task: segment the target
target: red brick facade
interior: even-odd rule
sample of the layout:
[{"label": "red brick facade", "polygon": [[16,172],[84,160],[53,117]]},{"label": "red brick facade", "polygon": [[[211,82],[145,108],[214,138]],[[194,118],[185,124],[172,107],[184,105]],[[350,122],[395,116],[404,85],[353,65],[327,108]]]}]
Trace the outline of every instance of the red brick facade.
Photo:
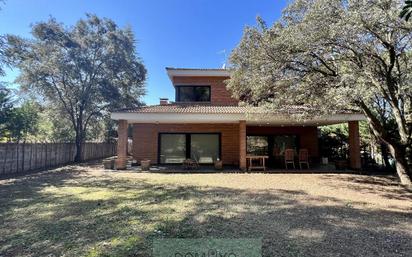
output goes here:
[{"label": "red brick facade", "polygon": [[357,170],[361,168],[360,147],[359,125],[358,121],[350,121],[349,123],[348,121],[349,135],[349,150],[350,164],[350,168]]},{"label": "red brick facade", "polygon": [[247,130],[246,121],[243,121],[243,120],[239,122],[239,168],[242,170],[246,170],[247,166],[246,160],[247,148]]},{"label": "red brick facade", "polygon": [[[152,164],[158,164],[159,138],[159,133],[219,133],[221,136],[221,158],[224,165],[232,165],[239,166],[240,169],[245,169],[246,165],[246,161],[247,135],[296,135],[299,139],[299,147],[308,149],[310,157],[314,160],[319,159],[318,133],[316,126],[271,127],[269,126],[248,126],[245,121],[238,121],[238,123],[207,123],[185,124],[187,123],[166,124],[160,120],[160,123],[139,123],[133,124],[133,156],[135,160],[139,161],[147,159],[151,160]],[[225,80],[229,79],[225,74],[221,76],[215,75],[212,76],[200,75],[195,76],[189,73],[189,76],[181,75],[172,77],[173,86],[186,85],[199,85],[210,86],[211,90],[211,95],[210,104],[214,106],[230,108],[226,105],[237,105],[238,101],[230,96],[232,95],[226,88]],[[352,168],[360,168],[360,156],[358,122],[349,122],[350,146],[350,154],[351,158],[350,163]],[[119,132],[118,151],[119,155],[118,166],[123,167],[125,163],[125,146],[127,142],[125,139],[126,132],[124,120],[119,123]],[[185,106],[178,103],[174,105],[168,104],[167,99],[162,99],[160,107],[177,106],[173,110],[179,109],[183,116],[192,112],[183,112],[179,107]],[[163,109],[156,106],[156,111],[151,111],[154,113],[168,114]],[[191,111],[197,114],[206,113],[202,108],[201,112]],[[151,114],[146,110],[141,112],[147,115]],[[237,114],[228,112],[224,114]],[[197,104],[193,107],[199,107]],[[168,119],[174,121],[174,119]]]},{"label": "red brick facade", "polygon": [[173,85],[206,85],[211,86],[211,104],[220,105],[235,105],[239,103],[236,99],[232,98],[230,92],[226,88],[225,80],[229,79],[229,77],[173,77]]},{"label": "red brick facade", "polygon": [[[221,157],[224,165],[236,165],[245,166],[245,161],[241,163],[241,157],[246,153],[246,138],[244,138],[243,144],[240,144],[241,138],[241,133],[244,135],[273,135],[294,134],[299,136],[300,140],[300,148],[308,148],[311,157],[319,157],[318,148],[317,127],[262,127],[246,126],[246,131],[242,130],[239,124],[133,124],[133,157],[138,161],[148,159],[157,164],[158,158],[158,137],[159,133],[173,132],[192,133],[221,133]],[[240,151],[240,146],[242,146],[243,151]]]},{"label": "red brick facade", "polygon": [[119,120],[118,125],[118,131],[117,152],[117,158],[116,163],[117,169],[126,169],[127,158],[127,154],[128,134],[128,124],[126,120]]},{"label": "red brick facade", "polygon": [[150,159],[153,163],[157,163],[158,159],[158,134],[164,132],[177,132],[188,133],[192,132],[205,133],[221,133],[221,157],[224,165],[239,165],[239,124],[133,124],[133,157],[137,160]]}]

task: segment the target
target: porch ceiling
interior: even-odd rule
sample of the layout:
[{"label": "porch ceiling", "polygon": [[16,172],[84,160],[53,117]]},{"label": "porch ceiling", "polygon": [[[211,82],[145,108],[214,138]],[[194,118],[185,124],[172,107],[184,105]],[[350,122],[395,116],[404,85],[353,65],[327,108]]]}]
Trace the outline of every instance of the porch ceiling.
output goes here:
[{"label": "porch ceiling", "polygon": [[363,114],[337,114],[325,116],[321,116],[309,119],[302,119],[292,115],[287,116],[275,114],[271,115],[247,114],[212,114],[172,113],[141,113],[119,112],[110,114],[113,120],[126,120],[130,123],[156,123],[160,124],[181,123],[237,123],[241,120],[245,120],[247,125],[270,126],[319,126],[343,123],[350,121],[357,121],[366,120]]}]

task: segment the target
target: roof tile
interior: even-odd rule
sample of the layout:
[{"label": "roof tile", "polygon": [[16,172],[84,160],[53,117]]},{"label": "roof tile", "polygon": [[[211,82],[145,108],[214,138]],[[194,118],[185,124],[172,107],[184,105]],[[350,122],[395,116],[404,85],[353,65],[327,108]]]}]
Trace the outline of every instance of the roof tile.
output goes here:
[{"label": "roof tile", "polygon": [[[116,112],[141,113],[179,113],[202,114],[233,114],[256,113],[263,113],[286,114],[297,114],[301,113],[309,107],[301,106],[289,106],[281,108],[276,111],[271,111],[258,107],[243,106],[227,105],[219,105],[192,103],[173,103],[165,105],[157,105],[145,106],[133,109],[123,109]],[[350,113],[343,111],[339,113]]]}]

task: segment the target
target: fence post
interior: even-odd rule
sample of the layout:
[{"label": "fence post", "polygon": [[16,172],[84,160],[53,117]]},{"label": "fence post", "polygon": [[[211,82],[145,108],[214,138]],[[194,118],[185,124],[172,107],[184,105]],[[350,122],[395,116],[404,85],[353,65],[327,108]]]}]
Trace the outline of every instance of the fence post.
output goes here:
[{"label": "fence post", "polygon": [[33,144],[30,144],[30,153],[29,166],[29,170],[33,169],[32,168],[32,158],[33,150],[32,152]]},{"label": "fence post", "polygon": [[25,172],[25,141],[22,146],[22,172]]}]

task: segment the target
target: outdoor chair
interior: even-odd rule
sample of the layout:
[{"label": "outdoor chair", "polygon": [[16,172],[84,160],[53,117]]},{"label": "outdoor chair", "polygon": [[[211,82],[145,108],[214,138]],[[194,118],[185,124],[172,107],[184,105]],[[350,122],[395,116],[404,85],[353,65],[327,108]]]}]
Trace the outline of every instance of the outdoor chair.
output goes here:
[{"label": "outdoor chair", "polygon": [[198,163],[195,160],[191,159],[188,159],[184,160],[182,164],[183,168],[183,169],[187,170],[191,170],[198,169],[199,167]]},{"label": "outdoor chair", "polygon": [[306,149],[300,149],[299,152],[299,165],[301,170],[302,168],[302,164],[305,164],[309,170],[310,167],[309,164],[309,159],[308,150]]},{"label": "outdoor chair", "polygon": [[200,165],[199,164],[199,157],[195,154],[193,154],[193,158],[191,159],[187,159],[183,161],[183,168],[186,169],[190,169],[192,170],[199,169]]},{"label": "outdoor chair", "polygon": [[286,170],[288,168],[288,164],[292,164],[292,165],[295,170],[294,156],[295,158],[294,153],[294,149],[285,149],[284,156],[285,162],[285,166]]}]

